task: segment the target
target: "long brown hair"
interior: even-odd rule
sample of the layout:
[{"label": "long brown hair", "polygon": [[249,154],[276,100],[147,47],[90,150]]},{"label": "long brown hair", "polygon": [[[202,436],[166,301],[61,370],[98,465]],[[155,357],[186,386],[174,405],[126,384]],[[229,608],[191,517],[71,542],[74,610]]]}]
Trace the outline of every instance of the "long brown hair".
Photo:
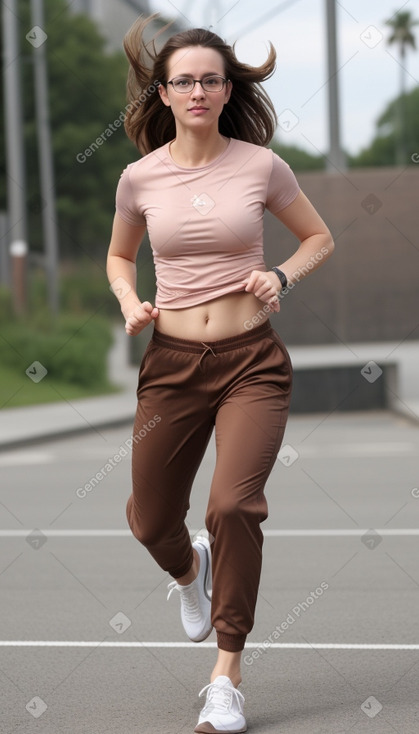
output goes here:
[{"label": "long brown hair", "polygon": [[219,119],[219,132],[223,135],[265,146],[269,143],[273,136],[277,122],[274,106],[261,84],[275,72],[276,52],[271,42],[267,60],[260,67],[253,67],[238,61],[233,46],[229,46],[215,33],[201,28],[186,30],[171,36],[159,52],[156,48],[156,38],[172,24],[165,25],[149,42],[145,42],[144,35],[147,25],[159,15],[155,14],[147,18],[139,17],[125,35],[123,45],[130,64],[127,82],[127,94],[128,102],[124,125],[127,134],[142,154],[146,154],[175,138],[176,134],[175,120],[171,108],[164,106],[157,91],[158,84],[167,85],[167,63],[172,53],[178,49],[193,46],[211,47],[223,56],[226,77],[232,81],[233,86],[230,100],[224,107]]}]

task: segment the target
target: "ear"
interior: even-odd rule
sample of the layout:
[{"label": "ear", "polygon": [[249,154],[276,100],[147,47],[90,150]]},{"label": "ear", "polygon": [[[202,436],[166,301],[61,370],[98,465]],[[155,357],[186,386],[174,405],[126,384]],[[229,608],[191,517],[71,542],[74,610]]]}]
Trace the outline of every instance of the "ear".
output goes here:
[{"label": "ear", "polygon": [[166,106],[171,106],[170,103],[166,88],[161,84],[159,84],[158,89],[159,94],[163,102]]},{"label": "ear", "polygon": [[230,81],[228,81],[226,85],[225,98],[224,104],[228,103],[228,102],[230,98],[233,86],[232,82]]}]

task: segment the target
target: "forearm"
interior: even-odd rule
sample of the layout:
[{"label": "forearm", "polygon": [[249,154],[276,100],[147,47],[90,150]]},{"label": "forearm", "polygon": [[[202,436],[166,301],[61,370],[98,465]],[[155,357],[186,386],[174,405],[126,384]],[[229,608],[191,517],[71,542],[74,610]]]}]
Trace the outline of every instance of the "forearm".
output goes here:
[{"label": "forearm", "polygon": [[330,233],[323,233],[319,234],[313,234],[301,242],[299,247],[291,257],[277,267],[284,272],[290,285],[297,283],[302,279],[319,267],[329,258],[334,249],[334,243]]},{"label": "forearm", "polygon": [[136,291],[136,278],[137,274],[135,262],[119,255],[108,255],[106,269],[109,281],[113,291],[120,304],[122,313],[126,321],[125,328],[126,332],[131,336],[135,336],[153,320],[157,318],[158,314],[158,308],[154,307],[147,301],[141,302]]},{"label": "forearm", "polygon": [[136,291],[137,285],[137,271],[136,264],[126,258],[115,255],[109,255],[107,259],[106,271],[112,290],[120,304],[122,312],[126,318],[135,307],[141,303]]}]

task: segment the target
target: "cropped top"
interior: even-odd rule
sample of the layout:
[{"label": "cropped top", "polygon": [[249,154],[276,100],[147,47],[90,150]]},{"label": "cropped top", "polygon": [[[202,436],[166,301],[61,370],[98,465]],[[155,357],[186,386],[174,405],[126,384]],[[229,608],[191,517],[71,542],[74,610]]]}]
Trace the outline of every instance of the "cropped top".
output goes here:
[{"label": "cropped top", "polygon": [[215,160],[204,166],[184,169],[173,161],[167,143],[127,166],[121,174],[116,193],[116,210],[121,218],[130,225],[147,227],[154,260],[157,285],[155,306],[165,309],[175,309],[194,306],[226,294],[245,290],[245,280],[254,269],[266,271],[263,252],[263,213],[266,208],[275,215],[294,201],[299,191],[299,186],[288,164],[268,148],[230,138],[226,149]]}]

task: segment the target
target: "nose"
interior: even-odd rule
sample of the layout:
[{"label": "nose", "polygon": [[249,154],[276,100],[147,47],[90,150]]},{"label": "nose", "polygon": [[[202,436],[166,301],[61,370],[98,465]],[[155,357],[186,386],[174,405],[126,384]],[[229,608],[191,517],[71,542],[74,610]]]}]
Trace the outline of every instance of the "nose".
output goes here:
[{"label": "nose", "polygon": [[199,81],[195,81],[193,89],[191,93],[194,99],[195,98],[201,98],[205,96],[205,91]]}]

